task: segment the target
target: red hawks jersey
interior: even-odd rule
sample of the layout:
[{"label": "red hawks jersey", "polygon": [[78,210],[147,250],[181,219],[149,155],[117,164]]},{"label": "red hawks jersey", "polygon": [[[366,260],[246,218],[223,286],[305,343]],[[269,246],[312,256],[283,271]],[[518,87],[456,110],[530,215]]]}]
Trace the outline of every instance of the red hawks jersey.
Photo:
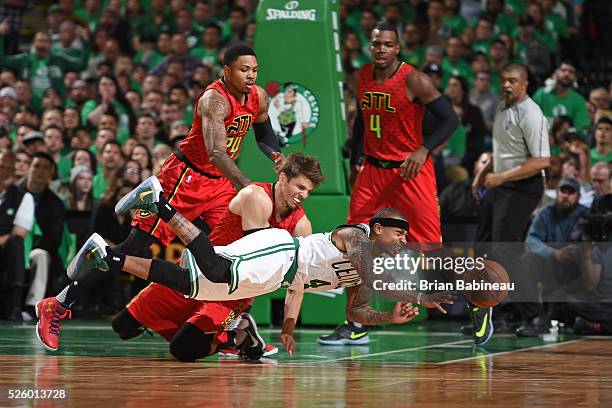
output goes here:
[{"label": "red hawks jersey", "polygon": [[202,94],[211,89],[215,90],[225,97],[231,107],[224,121],[226,130],[227,148],[227,154],[233,159],[235,159],[240,149],[243,139],[259,113],[259,99],[257,89],[254,85],[247,97],[246,103],[243,105],[229,91],[221,80],[217,80],[207,87],[203,93],[198,97],[194,111],[193,123],[187,138],[180,142],[179,146],[189,161],[199,169],[210,174],[217,176],[222,176],[222,173],[210,163],[204,141],[202,126],[202,119],[197,110],[199,100]]},{"label": "red hawks jersey", "polygon": [[367,64],[358,71],[358,103],[363,115],[365,144],[365,151],[366,155],[385,160],[402,161],[422,144],[422,118],[425,106],[410,101],[407,95],[406,77],[416,68],[402,62],[397,71],[388,79],[381,83],[374,79],[373,64]]},{"label": "red hawks jersey", "polygon": [[[209,237],[213,245],[220,246],[228,245],[244,236],[244,232],[242,228],[241,217],[233,213],[227,207],[218,223],[213,229]],[[275,215],[274,184],[257,182],[252,184],[256,184],[264,189],[272,201],[273,205],[272,213],[268,221],[271,227],[275,228],[284,229],[292,234],[297,224],[306,213],[300,204],[286,217],[277,222]]]}]

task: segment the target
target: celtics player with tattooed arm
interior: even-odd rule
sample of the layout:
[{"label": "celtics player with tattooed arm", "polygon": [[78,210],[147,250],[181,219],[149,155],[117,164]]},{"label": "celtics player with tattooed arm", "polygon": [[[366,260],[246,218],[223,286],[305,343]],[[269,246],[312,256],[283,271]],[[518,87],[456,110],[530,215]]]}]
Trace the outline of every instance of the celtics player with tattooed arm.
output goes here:
[{"label": "celtics player with tattooed arm", "polygon": [[[187,247],[182,254],[180,266],[158,259],[141,258],[127,255],[110,248],[99,235],[95,234],[86,242],[66,271],[71,279],[79,279],[94,270],[122,270],[140,278],[167,286],[193,299],[226,301],[247,298],[270,293],[284,286],[295,292],[323,290],[365,284],[371,286],[373,281],[372,271],[374,255],[371,250],[373,242],[383,244],[386,252],[394,252],[404,245],[408,224],[397,210],[388,209],[393,216],[373,218],[373,231],[366,225],[344,225],[327,234],[314,234],[304,238],[295,238],[286,230],[270,228],[255,232],[228,245],[213,247],[207,235],[177,212],[164,197],[160,184],[148,180],[119,202],[118,207],[145,209],[157,214],[176,234]],[[371,310],[364,303],[367,292],[351,296],[352,316],[367,323],[405,323],[419,314],[409,301],[419,300],[419,296],[412,292],[382,292],[398,302],[393,312],[383,313]],[[292,326],[297,318],[294,304],[291,313],[295,321],[284,324],[283,341],[289,351],[293,352]],[[335,274],[333,265],[344,262],[351,266],[344,274]],[[257,347],[259,342],[255,339],[252,347]],[[438,303],[431,303],[431,307],[440,307]]]}]

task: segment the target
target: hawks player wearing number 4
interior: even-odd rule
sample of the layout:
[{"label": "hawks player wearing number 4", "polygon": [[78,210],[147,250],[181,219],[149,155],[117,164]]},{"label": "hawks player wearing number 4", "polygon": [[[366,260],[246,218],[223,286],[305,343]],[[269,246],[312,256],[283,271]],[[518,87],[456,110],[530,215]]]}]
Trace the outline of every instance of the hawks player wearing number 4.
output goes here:
[{"label": "hawks player wearing number 4", "polygon": [[[214,82],[203,91],[195,106],[192,128],[186,139],[181,142],[177,151],[166,160],[158,175],[160,183],[168,194],[168,200],[189,220],[201,220],[214,227],[236,193],[234,186],[241,189],[251,183],[238,168],[234,162],[244,138],[252,125],[260,150],[273,161],[278,171],[284,159],[271,125],[268,113],[269,97],[263,89],[255,85],[259,68],[254,51],[244,43],[238,43],[229,47],[224,54],[224,65],[222,78]],[[70,316],[70,308],[85,291],[93,290],[103,277],[99,274],[90,274],[85,280],[73,282],[56,297],[46,298],[37,305],[37,315],[40,320],[37,326],[37,335],[48,350],[58,349],[61,320]],[[149,211],[140,211],[132,223],[133,228],[128,238],[117,247],[121,252],[137,256],[147,256],[150,245],[156,241],[164,245],[170,244],[175,235],[174,231]]]},{"label": "hawks player wearing number 4", "polygon": [[[373,64],[367,64],[356,73],[357,84],[353,86],[357,93],[358,114],[354,124],[349,184],[353,185],[348,218],[348,224],[367,223],[374,213],[382,207],[395,207],[405,214],[410,225],[409,240],[415,242],[431,243],[440,242],[441,238],[438,200],[433,163],[429,155],[431,151],[446,141],[458,126],[459,122],[450,104],[439,92],[426,75],[398,59],[399,51],[398,34],[394,26],[384,21],[377,24],[372,32],[370,49],[372,54]],[[322,336],[319,341],[323,344],[363,344],[367,342],[365,329],[347,323],[328,336]],[[428,109],[439,121],[439,125],[426,141],[422,136],[422,121],[424,109]],[[362,166],[364,147],[365,151],[365,161]]]}]

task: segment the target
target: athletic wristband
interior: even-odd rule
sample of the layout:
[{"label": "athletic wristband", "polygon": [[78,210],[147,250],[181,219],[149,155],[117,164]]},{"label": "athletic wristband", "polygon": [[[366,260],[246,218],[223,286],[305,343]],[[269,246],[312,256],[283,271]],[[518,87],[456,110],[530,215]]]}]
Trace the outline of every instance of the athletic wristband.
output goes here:
[{"label": "athletic wristband", "polygon": [[159,200],[156,204],[158,211],[158,215],[165,223],[169,222],[176,213],[176,209],[168,202],[163,194],[160,194]]}]

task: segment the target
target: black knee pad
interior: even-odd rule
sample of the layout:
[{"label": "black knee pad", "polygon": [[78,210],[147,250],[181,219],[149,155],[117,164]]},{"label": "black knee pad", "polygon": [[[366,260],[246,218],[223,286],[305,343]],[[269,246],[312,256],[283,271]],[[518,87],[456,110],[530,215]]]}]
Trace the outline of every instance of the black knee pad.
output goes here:
[{"label": "black knee pad", "polygon": [[211,349],[214,338],[214,333],[204,333],[197,327],[190,323],[185,323],[174,336],[170,343],[170,352],[177,360],[184,362],[192,362],[211,354]]},{"label": "black knee pad", "polygon": [[137,228],[132,228],[127,238],[115,247],[115,249],[124,254],[138,257],[149,258],[151,257],[151,252],[149,248],[152,244],[159,241],[153,236]]},{"label": "black knee pad", "polygon": [[193,254],[199,268],[206,277],[209,280],[214,283],[230,283],[230,272],[231,262],[215,253],[214,248],[207,236],[203,233],[200,233],[194,240],[189,243],[188,248]]},{"label": "black knee pad", "polygon": [[129,312],[127,308],[123,308],[113,319],[112,322],[112,326],[113,330],[117,333],[122,340],[127,340],[137,336],[141,334],[142,330],[142,324]]}]

